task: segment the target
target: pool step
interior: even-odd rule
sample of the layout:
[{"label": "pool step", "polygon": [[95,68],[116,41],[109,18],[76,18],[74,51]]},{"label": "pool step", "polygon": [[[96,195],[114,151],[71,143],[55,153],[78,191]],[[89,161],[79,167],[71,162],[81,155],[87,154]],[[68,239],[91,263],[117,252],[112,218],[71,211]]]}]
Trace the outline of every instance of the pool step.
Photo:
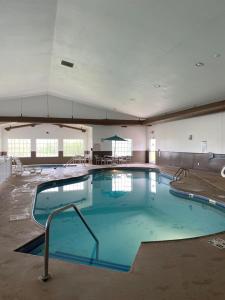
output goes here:
[{"label": "pool step", "polygon": [[64,259],[64,260],[76,262],[89,265],[93,265],[99,267],[107,268],[115,270],[124,272],[128,272],[130,270],[130,266],[121,264],[113,263],[106,261],[102,260],[98,260],[94,258],[90,258],[76,255],[63,252],[59,251],[57,251],[53,254],[54,253],[51,253],[51,257],[60,259]]}]

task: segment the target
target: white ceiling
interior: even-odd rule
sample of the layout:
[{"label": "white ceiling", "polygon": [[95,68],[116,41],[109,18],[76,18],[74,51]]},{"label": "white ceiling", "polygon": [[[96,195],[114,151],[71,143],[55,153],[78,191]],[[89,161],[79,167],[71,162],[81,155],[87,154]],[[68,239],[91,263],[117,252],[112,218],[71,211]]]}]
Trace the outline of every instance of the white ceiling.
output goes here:
[{"label": "white ceiling", "polygon": [[12,97],[26,95],[32,95],[44,93],[48,90],[48,83],[54,31],[54,26],[56,11],[56,0],[0,0],[0,97]]},{"label": "white ceiling", "polygon": [[[0,98],[43,94],[47,93],[76,101],[110,109],[116,109],[121,112],[141,117],[145,117],[211,102],[225,99],[225,0],[112,0],[0,0]],[[74,62],[75,67],[71,69],[59,65],[62,58]],[[204,62],[205,66],[200,68],[193,66],[199,61]],[[160,84],[161,88],[154,88],[156,84]],[[215,59],[215,54],[221,54]]]}]

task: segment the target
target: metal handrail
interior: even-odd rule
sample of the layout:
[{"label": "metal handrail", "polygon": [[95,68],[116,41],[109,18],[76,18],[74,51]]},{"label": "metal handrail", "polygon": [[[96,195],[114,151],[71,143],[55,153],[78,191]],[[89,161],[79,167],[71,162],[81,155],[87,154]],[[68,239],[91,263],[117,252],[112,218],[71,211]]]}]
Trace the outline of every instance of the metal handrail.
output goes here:
[{"label": "metal handrail", "polygon": [[98,259],[99,255],[99,241],[94,233],[90,227],[87,223],[81,212],[79,210],[75,204],[68,204],[63,207],[56,209],[48,216],[45,227],[45,241],[44,260],[44,273],[41,277],[42,282],[43,281],[47,281],[50,277],[49,272],[48,274],[49,260],[49,235],[51,222],[54,216],[55,216],[61,212],[70,208],[72,208],[75,210],[82,221],[84,225],[85,225],[89,232],[91,234],[97,245],[96,250],[96,259]]},{"label": "metal handrail", "polygon": [[176,172],[174,176],[175,181],[181,173],[183,169],[181,168],[179,168]]},{"label": "metal handrail", "polygon": [[75,158],[73,157],[69,159],[66,163],[66,164],[63,165],[63,167],[66,167],[74,163],[75,163]]},{"label": "metal handrail", "polygon": [[80,155],[73,157],[66,162],[67,163],[62,166],[67,167],[70,165],[74,165],[75,163],[75,165],[80,162],[81,164],[85,165],[86,161],[85,155],[84,157]]},{"label": "metal handrail", "polygon": [[183,172],[185,177],[189,172],[189,169],[185,168],[179,168],[173,177],[174,180],[177,180],[179,177],[179,175],[180,177]]}]

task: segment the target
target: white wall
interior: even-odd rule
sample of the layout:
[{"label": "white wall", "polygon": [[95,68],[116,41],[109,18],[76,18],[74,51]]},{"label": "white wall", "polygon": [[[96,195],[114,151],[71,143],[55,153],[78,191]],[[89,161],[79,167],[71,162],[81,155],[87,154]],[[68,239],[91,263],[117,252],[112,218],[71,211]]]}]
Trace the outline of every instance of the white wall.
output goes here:
[{"label": "white wall", "polygon": [[28,116],[47,117],[48,115],[51,117],[60,117],[71,118],[72,116],[75,118],[80,118],[103,119],[107,117],[109,119],[137,119],[135,117],[117,112],[82,104],[81,103],[53,96],[39,95],[41,96],[36,96],[18,99],[19,98],[11,99],[0,99],[0,116],[21,116],[19,115]]},{"label": "white wall", "polygon": [[[107,141],[103,142],[102,139],[116,134],[126,139],[127,138],[132,139],[133,151],[146,151],[146,127],[136,126],[129,126],[126,128],[119,126],[101,126],[85,127],[87,130],[85,134],[80,131],[66,128],[60,128],[57,126],[48,124],[44,124],[33,127],[25,127],[11,130],[7,132],[4,128],[10,125],[0,127],[0,131],[2,128],[2,151],[7,153],[7,146],[9,138],[27,138],[31,139],[31,150],[36,152],[36,144],[35,140],[38,138],[57,138],[59,141],[59,151],[63,151],[63,139],[84,139],[85,149],[90,151],[94,144],[100,144],[100,151],[112,151],[112,146],[111,142]],[[79,124],[77,127],[81,127]]]},{"label": "white wall", "polygon": [[[157,149],[163,151],[190,152],[201,153],[201,141],[207,141],[207,152],[210,152],[222,154],[225,153],[225,112],[200,117],[160,124],[148,127],[148,132],[147,139],[152,137],[156,138],[157,142]],[[192,135],[192,140],[188,139],[189,135]]]},{"label": "white wall", "polygon": [[2,146],[3,142],[3,135],[2,134],[3,130],[1,126],[0,129],[0,152],[4,151],[3,150],[3,144]]},{"label": "white wall", "polygon": [[111,142],[109,141],[104,141],[103,143],[102,139],[105,138],[112,136],[116,134],[123,138],[127,138],[132,139],[133,145],[133,150],[136,151],[145,151],[146,149],[146,127],[138,126],[129,126],[125,128],[120,126],[93,126],[93,144],[95,149],[96,143],[100,145],[100,149],[96,149],[93,150],[107,151],[111,151],[112,149]]},{"label": "white wall", "polygon": [[26,127],[7,131],[3,129],[3,150],[1,151],[7,152],[7,142],[8,138],[31,138],[31,150],[36,151],[35,139],[40,138],[55,138],[59,139],[59,151],[63,151],[63,139],[84,139],[85,150],[90,150],[92,146],[92,129],[88,127],[86,133],[77,130],[65,128],[59,128],[58,126],[46,124],[41,124],[43,125],[38,125],[34,127]]},{"label": "white wall", "polygon": [[[166,123],[152,126],[153,127],[129,126],[125,128],[118,126],[93,126],[93,145],[92,143],[92,131],[90,126],[85,138],[86,148],[91,149],[94,144],[99,144],[101,151],[111,151],[111,142],[102,142],[101,139],[117,134],[125,138],[129,138],[133,140],[133,151],[143,151],[148,149],[148,142],[150,137],[155,137],[157,140],[157,149],[164,151],[189,152],[201,153],[201,141],[207,141],[207,152],[220,153],[225,153],[225,112],[221,113]],[[57,97],[42,95],[43,96],[30,97],[21,99],[0,100],[0,115],[4,116],[19,116],[22,110],[23,116],[42,116],[46,117],[48,111],[50,117],[66,117],[91,118],[101,119],[106,117],[116,119],[135,119],[134,117],[116,112],[93,107]],[[17,137],[24,138],[32,136],[34,133],[35,138],[52,138],[57,137],[61,140],[64,138],[79,138],[85,135],[80,132],[67,129],[63,129],[50,125],[43,125],[33,128],[27,128],[14,130],[7,133],[5,130],[0,131],[0,151],[7,151],[7,138],[13,138]],[[35,151],[35,145],[33,141],[31,150]],[[62,141],[60,141],[59,150],[62,150]],[[192,140],[187,139],[190,135],[194,136]],[[47,108],[47,101],[49,105],[49,111]],[[45,133],[49,130],[49,136]]]}]

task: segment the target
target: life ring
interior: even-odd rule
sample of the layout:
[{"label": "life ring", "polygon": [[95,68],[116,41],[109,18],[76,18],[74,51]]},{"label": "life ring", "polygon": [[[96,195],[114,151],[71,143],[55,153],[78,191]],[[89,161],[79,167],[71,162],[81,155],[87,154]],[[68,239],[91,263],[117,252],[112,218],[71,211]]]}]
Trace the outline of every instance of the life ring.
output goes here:
[{"label": "life ring", "polygon": [[224,166],[221,171],[221,176],[225,178],[225,166]]}]

